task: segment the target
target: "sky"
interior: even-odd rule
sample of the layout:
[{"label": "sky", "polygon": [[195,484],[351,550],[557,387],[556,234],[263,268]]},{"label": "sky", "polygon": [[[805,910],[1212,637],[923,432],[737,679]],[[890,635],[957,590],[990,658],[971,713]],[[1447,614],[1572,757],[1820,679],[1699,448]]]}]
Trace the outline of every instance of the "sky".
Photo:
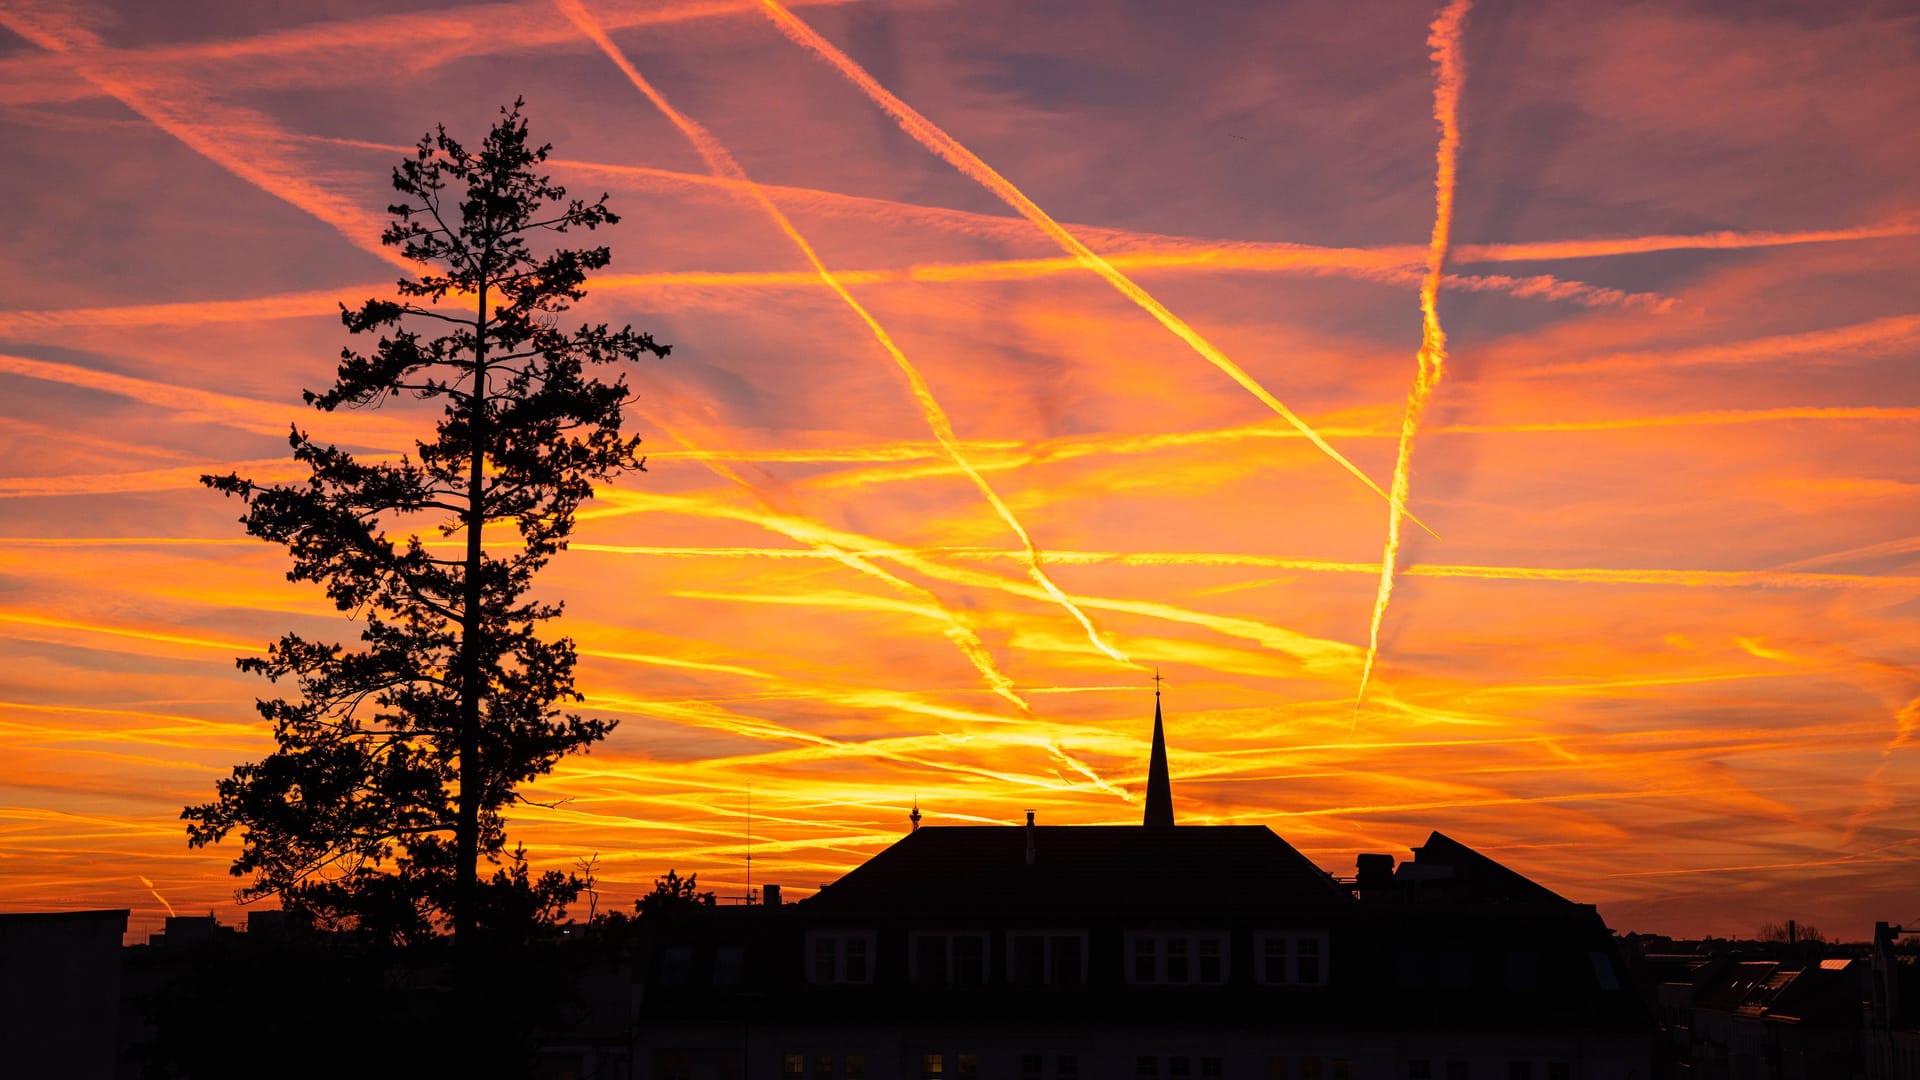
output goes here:
[{"label": "sky", "polygon": [[298,394],[327,384],[346,336],[335,305],[387,294],[405,261],[379,245],[394,163],[433,124],[472,144],[518,95],[559,182],[616,210],[612,261],[573,316],[647,329],[673,353],[630,369],[649,468],[600,491],[539,586],[580,648],[583,707],[619,728],[533,786],[508,825],[539,867],[593,866],[600,908],[625,907],[670,867],[729,897],[769,882],[803,897],[903,835],[916,800],[927,824],[1139,822],[1158,670],[1179,821],[1269,825],[1330,873],[1351,875],[1358,852],[1408,853],[1435,828],[1600,911],[1614,929],[1736,936],[1791,917],[1857,939],[1877,920],[1920,922],[1920,307],[1918,15],[1899,3],[1026,3],[997,0],[580,0],[155,4],[0,0],[0,195],[9,209],[0,237],[0,911],[130,907],[136,937],[173,910],[235,920],[234,843],[189,850],[178,814],[273,744],[235,661],[289,630],[350,642],[357,629],[196,478],[214,472],[290,481],[289,425],[362,453],[405,453],[423,429],[417,408],[313,414]]}]

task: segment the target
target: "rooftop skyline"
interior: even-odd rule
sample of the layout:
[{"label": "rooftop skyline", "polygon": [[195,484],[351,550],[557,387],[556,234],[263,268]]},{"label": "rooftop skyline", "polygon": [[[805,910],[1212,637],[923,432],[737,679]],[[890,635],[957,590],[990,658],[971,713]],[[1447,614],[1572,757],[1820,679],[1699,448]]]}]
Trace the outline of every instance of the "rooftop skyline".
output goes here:
[{"label": "rooftop skyline", "polygon": [[0,7],[0,120],[14,159],[0,180],[16,221],[0,248],[0,910],[131,906],[135,921],[230,908],[232,845],[188,851],[178,811],[272,744],[250,703],[268,687],[232,666],[286,629],[351,642],[357,630],[314,589],[285,583],[285,552],[245,536],[203,472],[290,481],[289,423],[367,454],[407,452],[424,412],[408,405],[322,416],[299,405],[348,343],[334,306],[390,293],[402,259],[379,245],[392,165],[436,122],[471,145],[516,95],[573,195],[610,194],[613,261],[574,316],[649,330],[674,353],[630,372],[650,469],[602,492],[541,584],[581,649],[584,711],[621,721],[610,739],[533,786],[509,828],[541,868],[596,856],[601,904],[624,907],[670,867],[726,894],[771,881],[805,894],[901,836],[915,800],[928,824],[1138,824],[1144,811],[1156,666],[1163,672],[1173,815],[1182,824],[1268,824],[1321,868],[1346,875],[1358,851],[1402,852],[1439,828],[1627,929],[1735,935],[1790,918],[1857,939],[1878,919],[1911,922],[1920,839],[1920,495],[1916,174],[1919,20],[1896,5],[1627,8],[1571,4],[1151,5],[729,0],[169,6],[10,0]]}]

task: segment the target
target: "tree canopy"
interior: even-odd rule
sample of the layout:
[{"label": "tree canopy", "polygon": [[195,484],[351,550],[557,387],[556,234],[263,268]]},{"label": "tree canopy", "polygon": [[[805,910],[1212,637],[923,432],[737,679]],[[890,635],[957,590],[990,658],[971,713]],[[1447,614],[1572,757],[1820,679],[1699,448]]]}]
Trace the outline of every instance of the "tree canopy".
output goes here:
[{"label": "tree canopy", "polygon": [[626,363],[669,353],[646,333],[600,324],[562,331],[558,316],[584,297],[587,276],[609,264],[609,248],[548,247],[553,238],[618,222],[604,202],[572,199],[541,170],[551,148],[532,144],[517,100],[473,151],[437,128],[393,171],[393,220],[381,238],[422,268],[398,283],[397,299],[371,299],[340,314],[349,333],[377,339],[370,349],[343,348],[333,385],[302,395],[315,410],[375,408],[398,396],[441,405],[439,418],[406,455],[380,458],[316,442],[295,425],[289,444],[310,475],[302,484],[260,485],[231,473],[202,482],[245,503],[245,531],[289,549],[292,581],[314,583],[361,624],[357,649],[289,632],[239,666],[297,691],[256,703],[274,729],[275,751],[218,782],[214,801],[183,810],[190,844],[203,847],[239,832],[243,847],[231,866],[244,900],[272,895],[331,924],[402,942],[452,930],[456,943],[480,930],[515,931],[555,917],[578,895],[579,879],[555,872],[532,876],[520,848],[507,849],[504,816],[524,785],[607,735],[613,723],[566,710],[577,700],[573,641],[539,632],[562,608],[529,595],[536,573],[566,545],[578,508],[598,484],[644,466],[637,439],[622,432]]}]

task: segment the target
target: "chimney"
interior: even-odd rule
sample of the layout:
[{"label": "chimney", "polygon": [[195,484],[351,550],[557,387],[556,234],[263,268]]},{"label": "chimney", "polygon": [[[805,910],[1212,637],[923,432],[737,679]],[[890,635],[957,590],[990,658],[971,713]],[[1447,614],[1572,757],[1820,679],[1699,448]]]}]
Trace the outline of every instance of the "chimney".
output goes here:
[{"label": "chimney", "polygon": [[1028,809],[1026,813],[1026,847],[1025,860],[1028,865],[1034,865],[1036,856],[1035,841],[1035,811]]},{"label": "chimney", "polygon": [[768,884],[763,886],[763,903],[767,906],[779,906],[782,902],[782,893],[781,886],[777,884]]},{"label": "chimney", "polygon": [[1363,853],[1357,856],[1357,874],[1356,885],[1362,889],[1374,889],[1391,887],[1393,883],[1394,857],[1390,854]]}]

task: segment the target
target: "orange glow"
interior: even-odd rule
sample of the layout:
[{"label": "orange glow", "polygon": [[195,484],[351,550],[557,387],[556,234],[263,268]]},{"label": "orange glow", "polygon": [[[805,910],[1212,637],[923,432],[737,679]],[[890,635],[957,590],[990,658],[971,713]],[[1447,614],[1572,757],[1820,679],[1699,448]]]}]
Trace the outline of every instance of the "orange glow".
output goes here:
[{"label": "orange glow", "polygon": [[[398,258],[379,243],[393,163],[436,121],[470,145],[518,92],[557,181],[624,219],[587,237],[614,255],[561,324],[633,324],[674,349],[625,373],[649,469],[597,494],[537,587],[576,644],[583,711],[621,721],[609,740],[534,784],[509,826],[543,870],[598,853],[602,910],[625,907],[671,867],[732,898],[744,891],[750,783],[754,880],[805,895],[904,834],[916,798],[928,824],[1138,822],[1158,667],[1180,821],[1273,825],[1330,873],[1445,830],[1630,929],[1738,935],[1793,916],[1857,939],[1878,919],[1904,919],[1920,842],[1920,307],[1920,218],[1911,25],[1876,14],[1599,5],[1511,13],[1497,29],[1441,0],[1368,18],[1312,4],[1208,20],[1176,4],[1089,16],[1083,5],[645,0],[473,3],[360,17],[242,5],[154,20],[132,0],[12,0],[0,73],[11,211],[0,293],[0,910],[128,906],[136,938],[174,909],[237,920],[225,850],[188,850],[178,812],[272,739],[252,703],[270,688],[233,667],[287,631],[351,644],[360,626],[237,526],[240,505],[202,488],[202,473],[296,482],[290,426],[372,458],[405,456],[436,413],[424,402],[321,414],[299,404],[348,346],[337,305],[392,294]],[[1444,545],[1400,519],[1409,506],[1446,534]]]}]

